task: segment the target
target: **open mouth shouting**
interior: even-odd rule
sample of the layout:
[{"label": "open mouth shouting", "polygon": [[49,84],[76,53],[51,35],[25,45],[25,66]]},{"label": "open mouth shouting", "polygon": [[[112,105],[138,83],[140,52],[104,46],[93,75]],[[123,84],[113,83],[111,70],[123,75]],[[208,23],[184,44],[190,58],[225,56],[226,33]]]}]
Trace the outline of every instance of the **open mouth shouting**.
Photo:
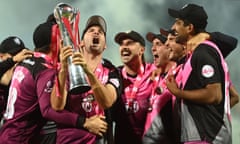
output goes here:
[{"label": "open mouth shouting", "polygon": [[93,44],[99,44],[99,38],[95,37],[93,39]]}]

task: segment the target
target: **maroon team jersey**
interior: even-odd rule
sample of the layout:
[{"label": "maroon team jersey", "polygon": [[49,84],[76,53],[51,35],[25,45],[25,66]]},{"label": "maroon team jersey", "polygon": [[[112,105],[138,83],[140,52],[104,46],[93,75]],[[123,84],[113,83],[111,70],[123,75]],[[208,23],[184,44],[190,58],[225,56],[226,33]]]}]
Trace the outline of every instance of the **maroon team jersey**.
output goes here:
[{"label": "maroon team jersey", "polygon": [[[54,76],[55,72],[51,70],[52,72],[48,69],[42,70],[44,67],[40,64],[38,68],[34,69],[36,75],[39,75],[34,78],[32,71],[29,71],[29,68],[35,64],[35,62],[28,60],[23,65],[17,66],[14,72],[9,92],[9,95],[6,112],[5,111],[4,117],[6,121],[1,130],[0,136],[1,142],[6,143],[20,143],[18,144],[28,143],[31,138],[36,134],[38,134],[40,129],[44,125],[45,121],[42,117],[38,103],[38,98],[37,94],[42,92],[41,96],[45,97],[49,97],[53,85],[52,80]],[[46,86],[47,83],[47,88]]]},{"label": "maroon team jersey", "polygon": [[0,131],[0,135],[1,143],[8,144],[26,144],[37,136],[45,123],[47,119],[52,120],[56,122],[61,124],[65,124],[71,127],[75,127],[77,122],[78,116],[77,114],[71,113],[66,111],[58,112],[54,111],[51,107],[50,102],[50,95],[52,90],[53,84],[56,74],[56,70],[52,68],[47,68],[45,59],[33,57],[34,58],[24,60],[19,66],[17,66],[14,72],[10,88],[9,95],[6,112],[4,113],[5,122],[3,126]]}]

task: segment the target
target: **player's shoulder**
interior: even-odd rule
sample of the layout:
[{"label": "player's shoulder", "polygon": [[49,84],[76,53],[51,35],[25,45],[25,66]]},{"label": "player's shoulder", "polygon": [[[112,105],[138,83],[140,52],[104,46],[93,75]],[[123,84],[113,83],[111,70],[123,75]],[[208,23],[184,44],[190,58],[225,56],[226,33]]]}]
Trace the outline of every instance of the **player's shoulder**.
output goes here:
[{"label": "player's shoulder", "polygon": [[107,59],[103,59],[102,62],[103,67],[105,67],[111,70],[117,70],[117,68],[111,61]]},{"label": "player's shoulder", "polygon": [[214,47],[210,45],[205,43],[200,43],[202,44],[199,44],[195,50],[197,52],[202,52],[207,51],[205,52],[209,51],[213,51],[216,52],[216,48],[214,48]]}]

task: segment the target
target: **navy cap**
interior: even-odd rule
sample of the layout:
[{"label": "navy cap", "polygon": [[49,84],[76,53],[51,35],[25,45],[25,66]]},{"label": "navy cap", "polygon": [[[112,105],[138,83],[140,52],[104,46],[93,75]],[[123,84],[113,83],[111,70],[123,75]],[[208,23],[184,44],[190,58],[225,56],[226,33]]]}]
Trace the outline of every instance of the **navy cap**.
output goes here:
[{"label": "navy cap", "polygon": [[25,49],[25,46],[22,40],[18,37],[14,36],[11,36],[2,41],[2,43],[0,45],[0,53],[8,53],[12,55],[15,55],[23,49]]},{"label": "navy cap", "polygon": [[195,4],[187,4],[179,10],[170,9],[169,7],[168,11],[169,15],[175,18],[179,18],[183,20],[187,20],[194,25],[195,28],[205,29],[207,25],[207,21],[208,17],[206,12],[202,6],[199,6]]},{"label": "navy cap", "polygon": [[132,30],[131,31],[123,32],[118,33],[115,37],[115,42],[118,42],[116,43],[121,44],[123,40],[128,39],[128,38],[136,42],[138,42],[143,46],[145,47],[145,41],[143,37],[138,33]]}]

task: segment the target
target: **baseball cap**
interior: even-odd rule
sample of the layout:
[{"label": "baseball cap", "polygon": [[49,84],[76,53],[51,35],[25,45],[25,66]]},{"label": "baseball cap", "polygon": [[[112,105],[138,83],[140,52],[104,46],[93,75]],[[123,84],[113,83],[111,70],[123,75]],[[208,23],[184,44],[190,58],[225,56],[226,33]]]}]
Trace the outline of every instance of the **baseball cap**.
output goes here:
[{"label": "baseball cap", "polygon": [[100,26],[106,36],[107,28],[107,26],[105,21],[104,18],[98,15],[94,15],[90,17],[87,22],[84,31],[83,29],[82,39],[84,35],[88,29],[89,28],[92,26]]},{"label": "baseball cap", "polygon": [[168,11],[169,15],[175,18],[179,18],[183,20],[187,20],[194,25],[195,28],[205,29],[207,25],[207,21],[208,17],[206,12],[203,7],[195,4],[188,4],[184,6],[179,10],[170,9],[169,7]]},{"label": "baseball cap", "polygon": [[[168,37],[169,33],[170,34],[174,36],[177,36],[177,34],[175,30],[170,29],[166,29],[160,28],[160,33],[165,36]],[[181,37],[176,37],[176,41],[175,39],[176,43],[182,44],[185,44],[186,41],[187,40]]]},{"label": "baseball cap", "polygon": [[34,44],[36,48],[40,48],[51,44],[52,26],[53,24],[49,22],[44,22],[46,23],[39,24],[34,31],[33,36],[33,38]]},{"label": "baseball cap", "polygon": [[150,42],[154,41],[153,40],[157,38],[158,39],[163,43],[165,43],[167,39],[166,36],[165,36],[161,34],[155,34],[151,32],[148,32],[146,35],[146,39]]},{"label": "baseball cap", "polygon": [[167,34],[171,34],[176,36],[176,32],[174,30],[170,29],[168,29],[160,28],[160,31],[161,35],[165,36],[166,37],[169,35]]},{"label": "baseball cap", "polygon": [[2,43],[0,45],[0,53],[8,53],[12,55],[15,55],[23,49],[25,49],[25,46],[22,40],[18,37],[14,36],[9,36],[11,37],[8,37],[2,41]]},{"label": "baseball cap", "polygon": [[123,40],[128,39],[128,38],[134,41],[138,42],[143,46],[145,47],[145,41],[143,37],[138,33],[132,30],[131,31],[123,32],[118,33],[115,37],[115,42],[119,44],[119,45],[121,44]]}]

